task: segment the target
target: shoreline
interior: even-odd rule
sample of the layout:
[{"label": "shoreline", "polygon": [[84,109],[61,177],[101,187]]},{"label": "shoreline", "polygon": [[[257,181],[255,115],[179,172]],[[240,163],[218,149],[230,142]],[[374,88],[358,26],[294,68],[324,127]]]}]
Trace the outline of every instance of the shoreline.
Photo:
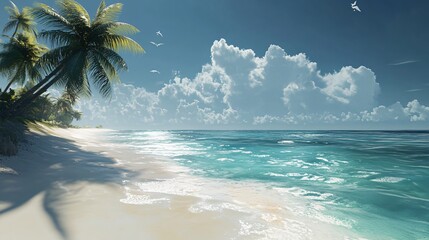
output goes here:
[{"label": "shoreline", "polygon": [[104,136],[111,130],[99,129],[49,129],[44,127],[39,133],[31,132],[27,138],[28,142],[15,157],[1,158],[0,166],[7,166],[10,170],[0,170],[0,227],[3,239],[329,239],[344,239],[344,237],[355,237],[345,228],[322,222],[295,214],[293,209],[305,207],[285,193],[267,188],[264,184],[248,182],[243,183],[209,179],[191,175],[187,169],[167,159],[137,153],[128,147],[108,142]]}]

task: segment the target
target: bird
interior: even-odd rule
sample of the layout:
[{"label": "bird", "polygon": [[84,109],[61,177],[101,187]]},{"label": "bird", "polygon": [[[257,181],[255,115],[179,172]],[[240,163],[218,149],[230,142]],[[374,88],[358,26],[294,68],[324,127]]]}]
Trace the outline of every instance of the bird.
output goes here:
[{"label": "bird", "polygon": [[160,32],[162,31],[157,31],[156,33],[158,36],[163,37],[162,33]]},{"label": "bird", "polygon": [[357,6],[357,1],[355,1],[355,2],[351,4],[351,6],[354,12],[355,11],[361,12],[360,8]]},{"label": "bird", "polygon": [[157,47],[164,45],[164,43],[156,43],[151,41],[150,43]]},{"label": "bird", "polygon": [[159,74],[161,73],[157,70],[154,69],[149,72],[151,73],[155,73]]}]

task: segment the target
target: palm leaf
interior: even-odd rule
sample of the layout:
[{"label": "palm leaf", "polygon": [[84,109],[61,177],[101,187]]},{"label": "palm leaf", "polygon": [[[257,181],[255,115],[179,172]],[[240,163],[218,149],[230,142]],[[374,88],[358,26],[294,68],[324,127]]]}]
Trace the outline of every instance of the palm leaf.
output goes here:
[{"label": "palm leaf", "polygon": [[40,33],[39,33],[38,37],[45,39],[51,43],[54,47],[57,46],[62,46],[67,45],[73,42],[78,40],[78,36],[74,33],[60,30],[47,30]]},{"label": "palm leaf", "polygon": [[71,46],[62,46],[64,47],[59,47],[51,50],[43,55],[39,60],[36,65],[36,68],[41,72],[45,72],[46,75],[53,71],[66,57],[72,55],[74,49],[69,47]]},{"label": "palm leaf", "polygon": [[11,6],[6,6],[5,9],[7,11],[10,16],[14,16],[15,17],[20,15],[20,13],[19,8],[13,3],[15,2],[10,1]]},{"label": "palm leaf", "polygon": [[[94,83],[99,90],[99,93],[104,97],[110,97],[111,95],[112,87],[111,89],[112,76],[106,72],[106,68],[100,62],[98,57],[92,54],[92,58],[90,62],[90,74],[94,82]],[[115,72],[114,70],[113,68],[113,72]],[[111,68],[110,70],[107,71],[111,71]]]},{"label": "palm leaf", "polygon": [[97,10],[95,20],[93,21],[98,21],[96,20],[100,18],[103,11],[106,7],[105,1],[103,0],[100,3],[100,4]]},{"label": "palm leaf", "polygon": [[27,70],[27,76],[28,76],[30,81],[37,82],[39,82],[41,80],[41,76],[40,71],[35,67],[35,63],[32,67],[28,67],[26,68]]},{"label": "palm leaf", "polygon": [[24,7],[22,11],[21,18],[22,22],[19,26],[23,31],[32,32],[36,34],[36,24],[34,21],[34,17],[32,13],[32,8],[26,7]]},{"label": "palm leaf", "polygon": [[95,36],[95,37],[108,33],[120,35],[124,34],[125,35],[134,34],[139,32],[139,29],[132,25],[127,23],[119,22],[107,22],[109,23],[105,23],[98,25],[94,26],[92,31],[91,32],[91,36]]},{"label": "palm leaf", "polygon": [[18,23],[18,21],[16,20],[12,20],[8,22],[7,22],[4,27],[3,29],[3,33],[5,33],[14,29]]},{"label": "palm leaf", "polygon": [[45,4],[39,3],[35,5],[37,6],[32,10],[33,15],[38,19],[39,19],[40,23],[47,25],[47,26],[62,29],[65,31],[73,31],[74,29],[72,24],[65,18],[54,9]]},{"label": "palm leaf", "polygon": [[20,64],[22,65],[19,65],[11,76],[9,76],[10,82],[17,83],[21,85],[25,82],[26,74],[25,76],[26,71],[24,65],[25,64]]},{"label": "palm leaf", "polygon": [[[93,24],[94,25],[102,24],[103,23],[116,21],[118,17],[122,10],[123,4],[120,3],[112,4],[106,7],[104,1],[101,3],[99,8],[100,12],[98,12],[94,21]],[[102,9],[100,7],[104,7]],[[105,5],[103,6],[102,4],[103,4]]]},{"label": "palm leaf", "polygon": [[88,64],[87,53],[86,51],[79,51],[68,58],[65,67],[63,71],[64,76],[58,81],[58,85],[65,86],[67,90],[71,92],[79,95],[83,95],[90,96],[91,94],[88,79],[86,72],[88,68]]},{"label": "palm leaf", "polygon": [[95,50],[105,58],[109,60],[110,63],[114,65],[116,69],[128,70],[128,67],[124,59],[116,52],[110,49],[102,47],[103,48],[98,48]]},{"label": "palm leaf", "polygon": [[102,40],[100,41],[102,45],[108,48],[116,51],[121,50],[129,50],[129,51],[138,53],[139,52],[144,52],[144,49],[136,42],[132,39],[128,37],[122,35],[112,34],[106,34],[102,36]]},{"label": "palm leaf", "polygon": [[110,80],[114,81],[118,81],[119,79],[117,72],[124,69],[122,68],[117,68],[109,61],[110,60],[98,52],[96,51],[90,51],[91,61],[91,62],[94,61],[98,62],[101,67],[102,67],[104,72],[106,72],[106,74]]},{"label": "palm leaf", "polygon": [[75,1],[73,0],[62,0],[57,2],[60,8],[60,12],[64,18],[65,18],[74,25],[77,26],[81,25],[89,27],[91,22],[90,17],[88,13],[84,7]]}]

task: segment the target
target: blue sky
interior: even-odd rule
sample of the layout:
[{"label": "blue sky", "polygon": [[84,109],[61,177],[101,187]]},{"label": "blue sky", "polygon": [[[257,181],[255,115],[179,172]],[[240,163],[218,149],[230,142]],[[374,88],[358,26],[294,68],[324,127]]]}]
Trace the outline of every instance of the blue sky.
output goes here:
[{"label": "blue sky", "polygon": [[[295,128],[334,128],[339,125],[334,121],[340,121],[344,128],[428,128],[426,107],[429,103],[429,80],[426,71],[429,66],[429,29],[426,25],[429,21],[429,2],[421,0],[357,1],[362,12],[355,12],[350,8],[351,0],[307,0],[293,1],[271,0],[231,0],[203,1],[187,0],[179,1],[167,0],[145,1],[123,0],[124,8],[120,21],[130,22],[142,31],[133,37],[147,50],[143,55],[125,54],[130,70],[122,75],[121,79],[125,86],[118,86],[119,91],[145,91],[158,102],[148,114],[148,108],[139,104],[131,109],[139,112],[132,121],[134,129],[141,125],[159,128],[173,127],[182,128],[261,128],[287,128],[291,126],[290,117],[318,114],[319,117],[304,125],[296,124]],[[284,90],[289,86],[289,92],[278,95],[278,100],[265,98],[276,91],[263,82],[262,87],[233,88],[231,96],[224,92],[215,100],[204,101],[198,92],[193,99],[189,95],[176,101],[197,104],[194,110],[202,115],[193,119],[199,119],[194,122],[177,113],[179,104],[165,106],[160,96],[165,84],[174,83],[174,78],[198,82],[198,75],[209,74],[213,81],[224,84],[212,70],[202,69],[205,64],[226,69],[231,65],[236,67],[225,72],[232,82],[225,85],[239,86],[242,81],[249,81],[248,65],[227,60],[229,54],[242,55],[246,50],[254,52],[246,59],[253,63],[271,57],[265,53],[270,49],[275,52],[282,48],[284,57],[305,53],[305,61],[317,63],[313,73],[309,68],[292,68],[288,71],[269,66],[261,71],[266,82],[278,82],[277,87]],[[83,119],[84,124],[95,124],[99,122],[110,127],[123,128],[123,123],[119,120],[110,122],[96,116],[104,113],[91,111],[91,104],[102,104],[96,95],[94,100],[88,100],[80,108],[92,118]],[[375,121],[362,120],[362,111],[377,114],[380,106],[384,106],[393,118]],[[339,93],[337,87],[348,87],[345,78],[351,78],[358,88],[357,94]],[[257,95],[260,99],[261,108],[268,111],[246,109],[246,100]],[[409,121],[413,116],[407,108],[407,104],[418,100],[418,121]],[[360,116],[358,122],[347,122],[338,116],[349,112]],[[98,1],[80,1],[91,13],[95,12]],[[320,124],[322,114],[325,118],[331,113],[339,118],[326,124]],[[32,5],[34,1],[15,0],[18,6]],[[306,103],[305,111],[294,106],[294,101]],[[213,63],[213,50],[218,50],[223,54]],[[215,122],[206,121],[214,115],[207,112],[220,114]],[[402,110],[394,110],[389,107],[401,102]],[[149,41],[160,42],[166,44],[157,48]],[[297,80],[299,74],[308,74],[308,78]],[[163,39],[154,33],[159,30],[164,34]],[[291,92],[295,82],[300,91]],[[298,61],[289,59],[287,65],[293,63],[299,65]],[[6,14],[1,14],[0,23],[4,23]],[[268,116],[263,124],[258,125],[263,116]],[[149,73],[156,68],[161,74]],[[216,90],[205,94],[216,96]],[[53,6],[54,1],[41,1]],[[115,101],[122,103],[117,106],[123,106],[125,99]],[[342,81],[340,74],[348,74]],[[148,118],[140,123],[139,117]],[[308,87],[313,82],[317,88]],[[228,115],[228,108],[235,112]],[[354,69],[342,69],[348,65]],[[350,74],[358,74],[355,80]],[[317,97],[328,103],[322,104]],[[326,76],[340,73],[332,78]],[[239,50],[231,50],[232,45]],[[116,106],[114,97],[112,108]],[[285,78],[291,72],[296,73]],[[369,101],[360,101],[365,97]],[[361,65],[366,68],[358,70]],[[399,111],[401,116],[394,115]],[[313,94],[310,90],[318,92]]]}]

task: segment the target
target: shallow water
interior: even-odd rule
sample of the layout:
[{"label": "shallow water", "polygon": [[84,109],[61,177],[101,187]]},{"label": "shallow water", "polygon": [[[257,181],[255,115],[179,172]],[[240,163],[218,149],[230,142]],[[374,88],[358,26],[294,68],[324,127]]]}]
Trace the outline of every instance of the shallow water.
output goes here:
[{"label": "shallow water", "polygon": [[[429,235],[429,132],[423,131],[392,132],[388,131],[119,131],[110,133],[110,139],[115,142],[128,144],[141,153],[166,157],[186,168],[195,176],[206,179],[216,179],[226,182],[245,184],[257,182],[280,195],[296,197],[306,203],[302,205],[285,204],[283,207],[321,222],[343,227],[363,238],[376,239],[426,239]],[[155,189],[177,195],[182,195],[200,186],[185,181],[181,183],[165,181],[161,183],[136,183],[141,191],[151,191]],[[240,211],[239,207],[226,203],[195,205],[190,211],[200,211],[220,208]],[[161,203],[167,199],[161,196],[157,199],[144,199],[148,204]],[[241,231],[246,231],[246,223],[242,223]],[[248,232],[253,227],[247,227]]]}]

